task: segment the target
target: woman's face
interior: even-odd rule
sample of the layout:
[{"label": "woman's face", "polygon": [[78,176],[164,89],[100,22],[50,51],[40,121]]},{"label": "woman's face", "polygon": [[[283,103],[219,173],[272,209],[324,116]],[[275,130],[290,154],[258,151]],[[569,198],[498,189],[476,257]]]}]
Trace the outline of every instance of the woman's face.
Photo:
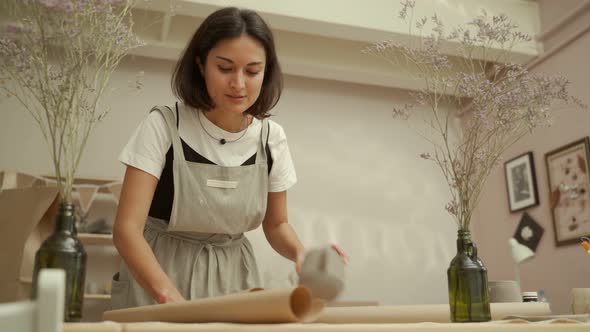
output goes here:
[{"label": "woman's face", "polygon": [[254,104],[260,94],[264,76],[265,64],[265,49],[258,41],[247,35],[243,35],[237,38],[220,40],[216,46],[209,51],[205,66],[198,64],[205,79],[208,93],[214,104],[213,111],[219,111],[235,113],[242,113]]}]

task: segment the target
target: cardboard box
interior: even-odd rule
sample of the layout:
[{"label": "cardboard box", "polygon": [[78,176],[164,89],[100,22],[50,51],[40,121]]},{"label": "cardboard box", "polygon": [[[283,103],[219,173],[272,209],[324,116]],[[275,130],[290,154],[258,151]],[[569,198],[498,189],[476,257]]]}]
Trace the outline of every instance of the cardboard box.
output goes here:
[{"label": "cardboard box", "polygon": [[41,244],[53,231],[58,204],[58,191],[56,187],[40,186],[33,186],[35,178],[13,172],[2,172],[0,179],[0,226],[0,252],[2,256],[0,263],[0,302],[11,302],[29,298],[35,254]]},{"label": "cardboard box", "polygon": [[[38,176],[15,171],[0,171],[0,302],[11,302],[29,298],[30,294],[35,253],[46,238],[53,232],[57,210],[59,206],[58,193],[54,176]],[[85,178],[75,178],[73,189],[73,201],[77,211],[85,216],[87,220],[104,219],[111,223],[114,218],[122,184],[119,180],[111,179]],[[102,196],[101,203],[91,209],[95,200],[98,196]],[[111,203],[105,205],[104,199]]]}]

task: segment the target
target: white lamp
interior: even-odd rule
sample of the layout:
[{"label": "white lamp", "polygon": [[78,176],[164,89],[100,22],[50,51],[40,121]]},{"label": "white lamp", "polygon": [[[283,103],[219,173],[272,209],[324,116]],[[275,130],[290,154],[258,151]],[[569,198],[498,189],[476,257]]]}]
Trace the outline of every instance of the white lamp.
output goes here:
[{"label": "white lamp", "polygon": [[511,250],[512,257],[514,262],[516,282],[517,282],[519,289],[520,287],[519,264],[529,260],[535,256],[535,253],[528,247],[520,243],[514,238],[510,238],[509,243]]}]

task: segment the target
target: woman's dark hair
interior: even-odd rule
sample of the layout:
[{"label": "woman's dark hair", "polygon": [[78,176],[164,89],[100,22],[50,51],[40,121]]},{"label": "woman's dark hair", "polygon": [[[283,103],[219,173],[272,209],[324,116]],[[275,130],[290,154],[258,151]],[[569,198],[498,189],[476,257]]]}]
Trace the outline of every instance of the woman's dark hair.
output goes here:
[{"label": "woman's dark hair", "polygon": [[218,10],[207,17],[198,28],[175,67],[171,81],[173,93],[185,104],[206,111],[215,106],[207,92],[206,83],[196,62],[197,57],[201,64],[205,65],[208,53],[220,40],[240,37],[245,34],[255,39],[263,45],[266,55],[264,76],[260,94],[257,101],[245,112],[259,119],[269,116],[268,112],[274,107],[280,98],[283,86],[281,69],[276,54],[274,40],[271,30],[259,15],[253,11],[231,7]]}]

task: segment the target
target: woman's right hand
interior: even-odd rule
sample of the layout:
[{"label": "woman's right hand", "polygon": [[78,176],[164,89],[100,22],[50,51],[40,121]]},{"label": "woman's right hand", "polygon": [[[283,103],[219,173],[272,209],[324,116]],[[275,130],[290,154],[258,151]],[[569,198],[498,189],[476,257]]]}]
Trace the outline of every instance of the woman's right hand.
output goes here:
[{"label": "woman's right hand", "polygon": [[173,303],[181,303],[186,301],[186,300],[175,287],[170,289],[167,289],[163,291],[158,294],[156,299],[155,299],[158,304]]}]

